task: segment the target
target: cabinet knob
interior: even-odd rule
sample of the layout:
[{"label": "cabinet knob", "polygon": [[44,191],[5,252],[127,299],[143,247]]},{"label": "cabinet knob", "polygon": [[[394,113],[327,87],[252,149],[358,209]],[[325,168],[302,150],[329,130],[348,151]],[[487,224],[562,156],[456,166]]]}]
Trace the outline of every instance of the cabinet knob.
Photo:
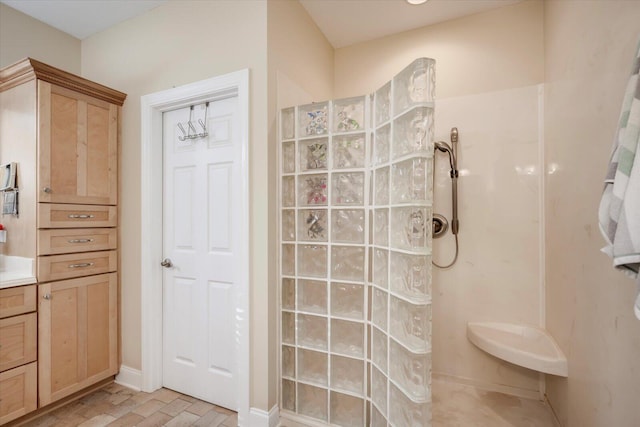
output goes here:
[{"label": "cabinet knob", "polygon": [[44,187],[43,190],[43,192],[48,194],[52,192],[52,189],[49,187]]},{"label": "cabinet knob", "polygon": [[47,300],[51,300],[52,297],[50,293],[47,293],[43,295],[43,299]]}]

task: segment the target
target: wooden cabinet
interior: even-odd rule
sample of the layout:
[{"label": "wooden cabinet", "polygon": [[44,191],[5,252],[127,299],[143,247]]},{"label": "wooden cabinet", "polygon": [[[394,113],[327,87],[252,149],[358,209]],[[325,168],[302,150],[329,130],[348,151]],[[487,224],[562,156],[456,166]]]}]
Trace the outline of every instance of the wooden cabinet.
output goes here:
[{"label": "wooden cabinet", "polygon": [[117,201],[117,156],[118,106],[111,103],[45,82],[39,81],[38,87],[39,147],[38,178],[39,184],[38,201],[42,202],[111,205],[115,205]]},{"label": "wooden cabinet", "polygon": [[55,282],[39,285],[39,319],[38,342],[39,390],[40,405],[45,405],[82,389],[94,383],[117,373],[117,275],[113,273]]},{"label": "wooden cabinet", "polygon": [[31,285],[12,288],[0,289],[0,426],[37,408],[37,365],[35,361],[37,356],[37,324],[36,303],[36,285]]},{"label": "wooden cabinet", "polygon": [[28,287],[0,290],[0,346],[0,425],[40,408],[116,374],[118,370],[118,160],[121,107],[127,95],[31,59],[0,69],[0,137],[0,156],[4,161],[18,163],[20,199],[20,217],[3,217],[3,222],[10,231],[10,242],[4,244],[10,255],[35,259],[38,284]]}]

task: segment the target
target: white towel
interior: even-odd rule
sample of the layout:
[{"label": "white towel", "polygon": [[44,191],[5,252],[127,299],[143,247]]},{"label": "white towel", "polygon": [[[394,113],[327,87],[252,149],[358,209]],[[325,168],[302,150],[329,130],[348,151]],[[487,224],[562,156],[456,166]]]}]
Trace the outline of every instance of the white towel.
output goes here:
[{"label": "white towel", "polygon": [[614,140],[613,149],[599,211],[599,220],[601,232],[607,241],[607,246],[602,250],[613,258],[613,263],[615,267],[625,271],[629,276],[638,280],[638,294],[635,301],[634,310],[636,317],[640,320],[640,153],[640,133],[640,44],[639,42],[631,75],[625,94],[617,133]]}]

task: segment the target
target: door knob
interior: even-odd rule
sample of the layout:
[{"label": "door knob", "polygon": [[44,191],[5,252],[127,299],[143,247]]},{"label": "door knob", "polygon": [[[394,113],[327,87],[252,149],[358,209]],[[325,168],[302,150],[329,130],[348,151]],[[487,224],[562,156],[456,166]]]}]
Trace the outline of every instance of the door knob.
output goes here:
[{"label": "door knob", "polygon": [[161,266],[168,268],[171,268],[173,266],[172,262],[169,258],[165,258],[161,263]]},{"label": "door knob", "polygon": [[48,194],[52,192],[52,189],[49,187],[44,187],[43,190],[43,192],[48,193]]},{"label": "door knob", "polygon": [[52,298],[50,293],[47,293],[43,295],[43,299],[47,300],[51,300],[51,298]]}]

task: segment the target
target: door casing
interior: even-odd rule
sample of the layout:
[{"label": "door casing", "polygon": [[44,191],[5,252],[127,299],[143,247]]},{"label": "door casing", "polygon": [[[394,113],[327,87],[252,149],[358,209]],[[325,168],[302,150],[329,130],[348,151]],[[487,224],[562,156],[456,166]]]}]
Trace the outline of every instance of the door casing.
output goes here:
[{"label": "door casing", "polygon": [[240,426],[247,425],[249,414],[250,384],[249,341],[250,333],[249,310],[249,161],[248,157],[249,119],[249,69],[234,72],[167,90],[146,95],[141,97],[141,240],[141,345],[141,389],[147,393],[162,388],[162,268],[159,263],[162,259],[162,216],[158,214],[162,209],[163,186],[162,113],[168,111],[235,95],[238,99],[240,114],[241,173],[241,212],[242,246],[239,251],[243,264],[242,273],[238,284],[235,311],[234,333],[237,359],[238,393],[238,422]]}]

